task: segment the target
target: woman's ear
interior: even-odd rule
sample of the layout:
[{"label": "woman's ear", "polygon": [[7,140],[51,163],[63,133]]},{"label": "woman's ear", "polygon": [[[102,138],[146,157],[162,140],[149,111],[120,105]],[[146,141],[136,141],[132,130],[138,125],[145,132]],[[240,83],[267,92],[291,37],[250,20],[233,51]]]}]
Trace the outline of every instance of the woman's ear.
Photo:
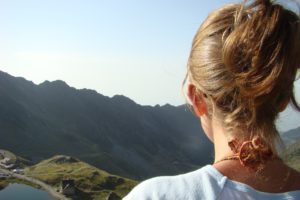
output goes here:
[{"label": "woman's ear", "polygon": [[207,107],[205,102],[203,98],[204,98],[202,94],[198,94],[196,91],[196,87],[192,84],[189,84],[188,87],[188,96],[192,104],[194,110],[197,116],[200,117],[206,114],[207,114]]}]

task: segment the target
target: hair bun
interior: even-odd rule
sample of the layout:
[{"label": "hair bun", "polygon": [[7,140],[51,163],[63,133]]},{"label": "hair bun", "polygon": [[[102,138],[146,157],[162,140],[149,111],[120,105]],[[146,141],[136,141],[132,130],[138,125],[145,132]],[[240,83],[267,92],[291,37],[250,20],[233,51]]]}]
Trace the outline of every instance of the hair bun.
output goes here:
[{"label": "hair bun", "polygon": [[260,14],[264,15],[276,4],[274,4],[269,0],[255,0],[251,6],[249,7],[252,7],[251,11],[254,12],[258,12]]},{"label": "hair bun", "polygon": [[267,7],[271,5],[271,1],[269,0],[256,0],[255,3],[263,5]]},{"label": "hair bun", "polygon": [[251,98],[253,99],[271,93],[275,87],[282,74],[287,74],[289,69],[293,73],[294,69],[299,67],[290,62],[295,60],[295,58],[289,58],[298,50],[294,43],[298,39],[296,35],[298,27],[294,24],[299,23],[299,17],[284,9],[281,5],[275,4],[269,0],[255,0],[249,5],[244,5],[236,14],[234,19],[235,23],[232,29],[224,40],[223,51],[223,59],[225,66],[231,73],[237,89],[244,99]]}]

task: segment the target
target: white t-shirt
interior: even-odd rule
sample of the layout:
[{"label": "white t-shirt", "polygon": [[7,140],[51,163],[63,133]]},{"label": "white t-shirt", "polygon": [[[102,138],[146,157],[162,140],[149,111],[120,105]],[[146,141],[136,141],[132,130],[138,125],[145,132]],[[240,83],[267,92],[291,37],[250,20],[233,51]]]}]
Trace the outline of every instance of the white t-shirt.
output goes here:
[{"label": "white t-shirt", "polygon": [[245,184],[230,180],[211,165],[208,165],[195,171],[185,174],[175,176],[157,177],[145,181],[136,186],[123,200],[256,200],[260,199],[267,200],[300,200],[300,190],[283,193],[267,193],[258,191]]}]

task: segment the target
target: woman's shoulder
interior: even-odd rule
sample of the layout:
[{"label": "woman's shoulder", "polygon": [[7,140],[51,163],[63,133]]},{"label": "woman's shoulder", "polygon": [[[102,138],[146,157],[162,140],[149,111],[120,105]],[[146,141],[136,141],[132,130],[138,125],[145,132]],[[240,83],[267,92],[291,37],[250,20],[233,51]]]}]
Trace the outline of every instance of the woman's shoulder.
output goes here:
[{"label": "woman's shoulder", "polygon": [[[234,181],[223,175],[217,169],[210,165],[208,165],[195,171],[184,174],[173,176],[164,176],[152,178],[142,182],[131,191],[123,200],[174,200],[178,199],[199,200],[203,199],[207,200],[224,199],[273,199],[300,199],[300,190],[290,192],[278,193],[268,193],[259,191],[241,182]],[[297,179],[291,182],[299,182]]]},{"label": "woman's shoulder", "polygon": [[131,191],[123,200],[135,200],[137,199],[142,200],[147,199],[158,200],[165,199],[163,200],[176,199],[214,199],[221,190],[222,188],[222,177],[218,177],[217,178],[218,174],[213,175],[212,166],[208,165],[197,170],[184,174],[173,176],[164,176],[152,178],[142,182]]}]

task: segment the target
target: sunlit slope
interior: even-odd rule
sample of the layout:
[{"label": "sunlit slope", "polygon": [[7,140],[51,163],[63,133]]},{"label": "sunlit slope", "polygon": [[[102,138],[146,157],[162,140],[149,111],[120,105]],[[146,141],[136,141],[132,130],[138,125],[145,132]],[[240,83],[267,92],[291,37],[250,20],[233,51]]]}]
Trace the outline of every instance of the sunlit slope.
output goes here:
[{"label": "sunlit slope", "polygon": [[57,188],[57,190],[60,186],[61,180],[71,179],[75,181],[75,185],[78,190],[76,195],[78,199],[105,199],[110,192],[115,192],[118,196],[122,197],[128,193],[137,183],[136,181],[128,179],[118,176],[112,175],[106,172],[81,161],[73,157],[65,156],[59,155],[61,156],[55,156],[49,159],[43,161],[33,166],[26,168],[25,174],[43,181]]}]

